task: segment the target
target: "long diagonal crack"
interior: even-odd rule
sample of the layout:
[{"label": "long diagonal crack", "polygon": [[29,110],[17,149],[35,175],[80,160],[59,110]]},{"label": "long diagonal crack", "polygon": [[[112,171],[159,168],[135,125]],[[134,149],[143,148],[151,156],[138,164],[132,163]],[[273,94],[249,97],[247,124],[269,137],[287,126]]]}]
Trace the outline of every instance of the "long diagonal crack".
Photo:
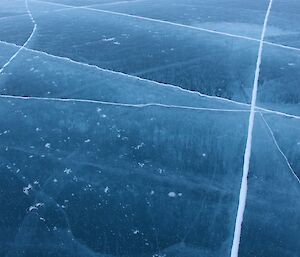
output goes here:
[{"label": "long diagonal crack", "polygon": [[260,75],[260,68],[264,43],[264,39],[267,26],[268,20],[272,5],[273,1],[274,0],[270,0],[268,8],[265,17],[261,37],[258,53],[255,75],[253,86],[251,105],[251,109],[249,119],[248,133],[247,140],[244,157],[243,173],[239,197],[238,211],[237,212],[234,235],[231,252],[231,257],[238,257],[240,244],[241,232],[244,215],[246,204],[247,195],[248,187],[248,175],[249,171],[251,154],[253,130],[254,126],[255,110],[257,96],[259,75]]},{"label": "long diagonal crack", "polygon": [[[45,55],[45,56],[61,60],[86,67],[117,75],[124,76],[129,78],[147,82],[151,84],[151,85],[168,87],[172,88],[188,93],[200,96],[201,97],[222,101],[246,107],[250,106],[249,104],[221,97],[208,95],[195,91],[188,90],[174,85],[162,83],[155,81],[131,75],[124,73],[111,70],[105,69],[93,64],[83,63],[85,62],[76,61],[67,57],[58,56],[43,51],[31,49],[23,46],[23,49],[35,53]],[[289,118],[300,119],[300,116],[295,115],[283,112],[273,110],[256,106],[256,109],[263,112],[270,113]],[[16,47],[21,48],[21,46],[11,43],[0,40],[0,44],[1,43],[8,46],[12,46]]]}]

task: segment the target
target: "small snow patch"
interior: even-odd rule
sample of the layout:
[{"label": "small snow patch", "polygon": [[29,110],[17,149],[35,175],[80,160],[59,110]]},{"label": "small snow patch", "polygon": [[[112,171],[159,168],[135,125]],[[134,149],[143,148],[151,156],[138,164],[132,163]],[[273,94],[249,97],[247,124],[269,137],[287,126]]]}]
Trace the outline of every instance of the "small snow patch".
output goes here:
[{"label": "small snow patch", "polygon": [[32,189],[33,188],[31,184],[28,184],[28,186],[23,188],[23,192],[27,195],[29,195],[29,193]]},{"label": "small snow patch", "polygon": [[176,197],[176,193],[174,192],[170,192],[169,191],[168,196],[172,198]]},{"label": "small snow patch", "polygon": [[72,170],[68,168],[67,167],[64,171],[64,173],[66,173],[68,175],[73,172],[72,171]]},{"label": "small snow patch", "polygon": [[139,161],[138,165],[142,168],[143,168],[145,164],[144,163],[140,163]]},{"label": "small snow patch", "polygon": [[45,146],[45,147],[49,149],[50,147],[51,149],[51,144],[50,143],[46,143]]},{"label": "small snow patch", "polygon": [[28,211],[29,209],[29,211],[38,210],[38,208],[44,206],[44,203],[38,203],[34,205],[29,207]]},{"label": "small snow patch", "polygon": [[113,37],[111,38],[105,38],[101,40],[104,42],[116,41],[115,40],[115,38]]},{"label": "small snow patch", "polygon": [[142,143],[138,145],[135,147],[133,148],[137,150],[143,147],[145,145],[142,141]]}]

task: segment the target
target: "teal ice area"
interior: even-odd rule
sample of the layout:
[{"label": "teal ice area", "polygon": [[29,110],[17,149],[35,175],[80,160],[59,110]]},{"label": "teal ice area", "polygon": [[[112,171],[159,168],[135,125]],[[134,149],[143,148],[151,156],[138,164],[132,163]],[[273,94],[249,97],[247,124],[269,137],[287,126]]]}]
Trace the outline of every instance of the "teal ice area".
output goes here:
[{"label": "teal ice area", "polygon": [[[254,1],[246,0],[42,0],[1,0],[0,8],[0,144],[0,257],[267,257],[300,257],[299,235],[300,231],[300,47],[299,42],[300,2],[293,0]],[[242,216],[241,234],[236,233]],[[247,188],[242,182],[247,171]]]}]

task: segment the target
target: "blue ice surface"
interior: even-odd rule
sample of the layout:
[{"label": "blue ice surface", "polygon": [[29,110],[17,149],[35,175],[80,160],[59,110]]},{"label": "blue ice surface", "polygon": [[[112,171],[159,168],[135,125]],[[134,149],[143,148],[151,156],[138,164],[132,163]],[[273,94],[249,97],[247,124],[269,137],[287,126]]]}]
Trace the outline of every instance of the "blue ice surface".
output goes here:
[{"label": "blue ice surface", "polygon": [[152,1],[147,1],[141,0],[139,1],[132,1],[127,4],[104,4],[94,5],[93,8],[129,14],[171,22],[187,25],[195,27],[209,29],[224,32],[259,38],[261,33],[261,25],[264,21],[265,11],[269,1],[238,1],[214,0],[210,1],[200,0],[174,1],[170,0]]},{"label": "blue ice surface", "polygon": [[[37,30],[28,44],[5,68],[0,75],[0,114],[4,121],[0,123],[0,257],[219,257],[230,256],[242,174],[252,89],[260,35],[268,1],[180,0],[83,1],[53,0],[46,2],[28,0],[29,8],[37,25]],[[300,51],[276,45],[264,44],[258,92],[257,105],[266,109],[256,108],[247,200],[240,244],[239,256],[282,257],[298,257],[300,253],[298,238],[300,230],[300,184],[300,104],[299,76]],[[23,0],[2,0],[0,4],[0,69],[32,34],[33,24],[29,17]],[[296,23],[300,21],[297,1],[274,0],[266,35],[267,42],[298,48]],[[237,36],[208,32],[195,28],[215,30],[222,33],[231,33]],[[90,9],[78,7],[91,5]]]},{"label": "blue ice surface", "polygon": [[[51,242],[51,238],[63,233],[74,239],[73,245],[83,243],[95,252],[112,254],[114,256],[151,256],[176,245],[207,252],[208,256],[219,255],[230,250],[240,179],[247,124],[247,113],[236,114],[228,113],[192,112],[188,110],[175,111],[159,107],[142,108],[122,107],[114,107],[96,104],[76,103],[58,103],[46,101],[1,100],[2,115],[9,111],[10,115],[0,131],[9,131],[2,135],[2,170],[7,173],[7,177],[17,181],[18,186],[8,184],[2,195],[7,195],[9,191],[16,191],[17,197],[10,199],[8,206],[21,197],[27,200],[26,208],[16,210],[3,206],[7,211],[5,217],[14,216],[18,218],[10,229],[12,239],[18,238],[12,247],[8,247],[9,256],[22,256],[22,252],[37,252],[41,257]],[[56,251],[61,254],[66,251],[72,257],[74,246],[60,246],[55,244]],[[46,204],[35,211],[28,211],[29,207],[40,202]],[[21,190],[30,184],[34,187],[27,196]],[[28,219],[32,223],[32,227],[26,224]],[[216,229],[217,233],[210,231]]]},{"label": "blue ice surface", "polygon": [[270,26],[278,27],[277,28],[284,33],[282,33],[273,35],[267,32],[266,39],[276,43],[278,43],[294,47],[300,47],[300,29],[298,25],[300,17],[300,2],[296,0],[284,1],[286,0],[279,0],[274,2],[273,9],[273,13],[271,13],[269,22]]},{"label": "blue ice surface", "polygon": [[[80,63],[72,62],[36,52],[25,50],[17,56],[19,61],[13,61],[5,70],[0,79],[1,86],[0,91],[2,94],[37,97],[47,97],[70,98],[77,100],[84,99],[109,102],[129,104],[140,104],[155,103],[168,105],[192,107],[193,108],[206,108],[236,110],[249,110],[249,106],[229,102],[222,99],[214,99],[201,95],[187,91],[183,91],[179,88],[168,85],[143,80],[123,74],[111,72],[91,66],[85,66]],[[15,47],[8,47],[4,45],[4,48],[12,51],[16,49]],[[30,81],[30,88],[24,83],[24,79]]]},{"label": "blue ice surface", "polygon": [[300,92],[299,88],[300,74],[298,70],[300,66],[300,51],[295,51],[272,46],[267,44],[264,48],[263,58],[261,66],[261,72],[258,91],[258,99],[257,106],[264,106],[268,108],[295,114],[299,116],[300,112],[299,104],[300,102]]},{"label": "blue ice surface", "polygon": [[[252,161],[250,165],[248,197],[241,240],[240,251],[240,256],[298,256],[300,251],[300,247],[298,243],[298,235],[300,229],[299,214],[300,205],[299,196],[299,183],[286,163],[284,157],[278,150],[272,139],[268,129],[266,129],[265,123],[261,117],[257,114],[256,119],[253,137],[254,139],[253,144]],[[264,119],[273,130],[274,135],[279,145],[287,156],[294,171],[299,176],[299,132],[300,124],[299,120],[293,123],[288,119],[279,117],[272,115],[264,115]],[[287,139],[283,140],[282,136],[286,135],[285,127],[289,127],[289,131]],[[296,155],[298,155],[298,160],[294,160]]]},{"label": "blue ice surface", "polygon": [[[32,42],[32,48],[68,57],[75,60],[97,65],[104,68],[129,74],[152,80],[175,85],[191,90],[200,91],[207,94],[221,96],[246,102],[250,102],[251,88],[255,66],[258,43],[239,39],[225,38],[221,36],[216,36],[209,33],[190,30],[183,28],[162,24],[94,11],[78,9],[72,10],[68,9],[60,12],[38,16],[37,21],[40,25],[40,31]],[[232,70],[232,65],[237,62],[239,58],[245,59],[244,63]],[[58,32],[51,24],[55,21],[60,28]],[[75,26],[77,33],[70,33]],[[78,19],[80,16],[89,18]]]},{"label": "blue ice surface", "polygon": [[0,47],[0,66],[2,67],[7,61],[18,49],[17,47],[8,47],[5,45],[1,44]]},{"label": "blue ice surface", "polygon": [[5,17],[13,16],[24,15],[26,12],[25,5],[24,1],[18,0],[2,0],[0,6],[1,6],[0,11],[0,20]]},{"label": "blue ice surface", "polygon": [[50,3],[48,4],[54,3],[64,5],[80,6],[84,6],[100,4],[118,4],[121,2],[128,3],[136,0],[128,0],[124,1],[116,0],[51,0],[46,2]]}]

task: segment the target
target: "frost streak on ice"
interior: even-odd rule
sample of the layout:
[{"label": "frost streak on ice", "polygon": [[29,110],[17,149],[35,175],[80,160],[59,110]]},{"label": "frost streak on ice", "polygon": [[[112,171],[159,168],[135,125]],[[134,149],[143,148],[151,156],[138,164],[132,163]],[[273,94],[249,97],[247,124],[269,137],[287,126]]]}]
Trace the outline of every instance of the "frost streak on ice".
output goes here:
[{"label": "frost streak on ice", "polygon": [[293,169],[288,160],[286,156],[283,152],[278,144],[273,132],[270,126],[266,120],[265,119],[262,113],[260,113],[261,116],[268,129],[273,140],[278,150],[281,154],[285,160],[287,165],[289,168],[291,172],[298,182],[299,183],[300,183],[300,179],[299,178]]},{"label": "frost streak on ice", "polygon": [[248,177],[250,162],[252,143],[252,139],[254,123],[255,113],[255,108],[257,95],[258,83],[260,72],[260,67],[261,63],[264,40],[267,25],[270,12],[272,5],[273,0],[270,0],[269,4],[264,21],[260,42],[257,60],[256,67],[254,82],[253,87],[251,104],[251,108],[249,120],[248,133],[246,147],[244,157],[243,173],[240,192],[239,198],[239,202],[236,220],[235,226],[234,237],[232,245],[231,253],[231,257],[238,257],[239,247],[240,244],[241,230],[246,203],[248,182]]},{"label": "frost streak on ice", "polygon": [[0,70],[0,75],[3,71],[17,56],[27,45],[34,35],[36,30],[37,26],[33,17],[30,10],[29,11],[28,4],[28,0],[25,0],[25,4],[28,15],[30,18],[34,26],[32,31],[30,35],[26,41],[18,50],[2,67]]}]

